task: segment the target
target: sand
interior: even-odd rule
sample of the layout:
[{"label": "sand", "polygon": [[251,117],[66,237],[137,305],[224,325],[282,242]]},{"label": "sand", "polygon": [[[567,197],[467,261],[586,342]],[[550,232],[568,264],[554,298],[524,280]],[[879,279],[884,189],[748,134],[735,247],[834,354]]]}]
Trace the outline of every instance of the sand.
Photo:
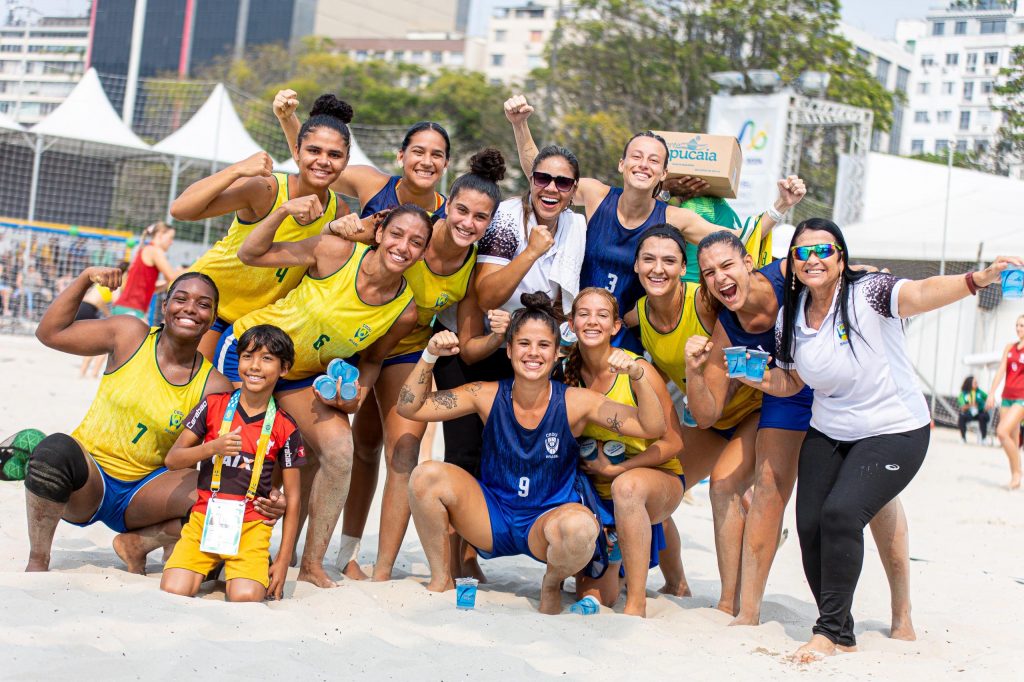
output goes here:
[{"label": "sand", "polygon": [[[652,571],[646,621],[604,609],[599,616],[542,616],[535,611],[542,565],[521,557],[482,562],[491,584],[481,587],[475,612],[456,611],[453,593],[435,594],[425,591],[426,562],[413,529],[406,536],[394,581],[383,583],[344,581],[332,591],[295,583],[293,568],[282,603],[224,604],[222,585],[210,583],[197,600],[175,597],[159,592],[159,556],[151,556],[146,577],[127,574],[111,549],[112,532],[99,525],[84,530],[63,523],[57,530],[49,574],[22,574],[28,548],[22,483],[0,483],[0,679],[29,680],[58,678],[162,679],[198,673],[223,678],[287,676],[293,679],[386,678],[435,680],[537,677],[567,679],[779,679],[796,674],[802,679],[1022,679],[1019,637],[1024,601],[1024,492],[1007,492],[1008,471],[1001,450],[988,446],[961,444],[957,432],[936,429],[926,463],[903,497],[911,524],[913,614],[919,640],[911,643],[888,639],[889,595],[877,552],[868,534],[864,568],[854,607],[860,651],[804,667],[783,658],[807,638],[816,613],[802,572],[791,504],[785,521],[791,536],[781,547],[768,583],[761,627],[727,628],[728,616],[713,609],[719,588],[706,484],[695,489],[694,504],[683,504],[674,516],[683,535],[684,561],[694,598],[671,598],[654,593],[663,581],[658,570]],[[77,379],[78,359],[43,348],[34,338],[0,336],[0,370],[5,378],[0,407],[0,438],[29,425],[49,432],[72,429],[84,413],[99,381]],[[365,566],[373,560],[379,512],[378,496],[359,558]],[[337,539],[327,554],[333,560]]]}]

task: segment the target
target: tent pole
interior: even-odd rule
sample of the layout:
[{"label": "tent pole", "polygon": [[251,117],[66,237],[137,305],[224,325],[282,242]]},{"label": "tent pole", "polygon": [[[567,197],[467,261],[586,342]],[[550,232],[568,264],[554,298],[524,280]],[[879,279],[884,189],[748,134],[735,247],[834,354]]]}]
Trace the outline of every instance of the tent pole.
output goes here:
[{"label": "tent pole", "polygon": [[[947,145],[947,176],[945,210],[944,214],[942,243],[940,255],[939,276],[945,275],[946,265],[946,253],[952,172],[953,166],[953,145]],[[935,321],[936,328],[934,337],[935,341],[935,355],[933,361],[932,383],[933,387],[930,407],[933,418],[935,413],[936,403],[935,387],[937,383],[939,341],[941,337],[940,329],[941,315],[941,308],[936,310]]]},{"label": "tent pole", "polygon": [[172,224],[173,218],[171,215],[171,206],[177,194],[177,188],[180,170],[180,157],[175,155],[173,162],[171,179],[165,220],[169,225]]},{"label": "tent pole", "polygon": [[142,46],[147,9],[147,0],[135,0],[134,13],[129,58],[122,113],[122,119],[129,128],[133,127],[134,113]]},{"label": "tent pole", "polygon": [[42,135],[36,135],[35,147],[31,177],[27,220],[31,222],[35,220],[35,212],[37,200],[39,176],[44,143]]}]

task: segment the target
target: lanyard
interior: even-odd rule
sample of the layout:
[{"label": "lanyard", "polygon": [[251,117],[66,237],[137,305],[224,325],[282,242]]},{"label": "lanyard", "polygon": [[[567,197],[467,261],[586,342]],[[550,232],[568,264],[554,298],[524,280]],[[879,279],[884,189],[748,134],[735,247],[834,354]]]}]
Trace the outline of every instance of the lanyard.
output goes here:
[{"label": "lanyard", "polygon": [[[268,448],[270,436],[276,415],[276,407],[275,400],[271,396],[264,416],[248,489],[245,497],[250,501],[254,498],[260,479],[262,468]],[[218,436],[230,432],[234,416],[240,399],[241,391],[237,389],[231,397],[225,411]],[[219,455],[214,455],[214,467],[211,480],[211,492],[215,498],[220,488],[223,462],[223,458]]]}]

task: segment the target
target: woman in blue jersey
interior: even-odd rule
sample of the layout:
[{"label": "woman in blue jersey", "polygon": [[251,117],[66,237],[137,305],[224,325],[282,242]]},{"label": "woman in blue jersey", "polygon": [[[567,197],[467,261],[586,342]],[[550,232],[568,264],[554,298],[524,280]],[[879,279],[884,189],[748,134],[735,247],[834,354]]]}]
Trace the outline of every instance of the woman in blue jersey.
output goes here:
[{"label": "woman in blue jersey", "polygon": [[[754,260],[734,235],[720,231],[703,239],[697,249],[703,303],[718,314],[710,337],[693,335],[686,341],[687,393],[690,410],[699,423],[711,423],[721,417],[727,398],[729,380],[725,371],[723,347],[742,346],[776,355],[776,323],[784,298],[787,261],[781,259],[754,271]],[[784,511],[796,482],[798,454],[811,420],[812,390],[806,386],[794,396],[778,397],[764,393],[753,454],[747,452],[731,477],[735,482],[730,491],[734,499],[728,508],[739,510],[739,499],[752,484],[753,494],[747,514],[733,514],[726,521],[734,545],[741,546],[739,610],[732,625],[758,625],[765,586],[778,544]],[[910,614],[908,529],[901,504],[897,497],[870,522],[892,590],[892,637],[904,639],[915,638]]]},{"label": "woman in blue jersey", "polygon": [[[621,310],[630,311],[643,294],[643,289],[633,269],[634,257],[641,234],[646,228],[667,222],[679,230],[686,240],[695,243],[708,234],[724,228],[708,222],[690,210],[672,206],[656,199],[667,176],[668,148],[664,139],[650,131],[635,134],[626,144],[618,166],[624,184],[621,188],[609,186],[594,178],[584,177],[579,180],[574,197],[575,203],[584,207],[588,225],[585,254],[579,282],[580,289],[592,286],[605,288],[614,294]],[[534,109],[522,95],[516,95],[505,102],[505,112],[513,127],[522,168],[528,176],[538,152],[526,121]],[[637,352],[643,352],[639,339],[624,327],[615,337],[613,344]],[[764,230],[774,227],[775,221],[766,215],[762,223]]]},{"label": "woman in blue jersey", "polygon": [[[345,195],[358,199],[361,208],[359,217],[365,217],[382,210],[410,203],[418,206],[432,215],[443,218],[446,214],[446,197],[437,190],[449,163],[451,148],[448,133],[439,123],[422,121],[409,128],[403,140],[397,158],[402,167],[402,175],[389,175],[371,166],[361,165],[348,166],[332,183],[331,188]],[[273,104],[274,111],[288,140],[290,150],[301,126],[295,112],[299,102],[294,90],[278,91]]]},{"label": "woman in blue jersey", "polygon": [[637,407],[626,406],[588,389],[568,387],[549,378],[557,358],[561,317],[544,294],[523,295],[524,308],[514,313],[506,334],[507,350],[515,377],[498,382],[474,382],[455,389],[427,393],[436,357],[459,352],[458,338],[448,330],[435,335],[401,391],[398,412],[408,419],[434,422],[477,412],[485,422],[480,481],[452,463],[426,462],[414,471],[410,485],[410,500],[415,524],[430,565],[431,579],[427,588],[436,592],[453,588],[447,540],[449,526],[478,549],[485,558],[525,554],[548,564],[542,585],[539,611],[552,615],[561,612],[560,582],[582,569],[592,558],[600,528],[592,512],[582,504],[576,486],[579,449],[576,440],[587,424],[600,424],[620,435],[659,438],[666,428],[662,406],[640,363],[622,351],[613,352],[607,361],[613,372],[628,374],[637,399]]}]

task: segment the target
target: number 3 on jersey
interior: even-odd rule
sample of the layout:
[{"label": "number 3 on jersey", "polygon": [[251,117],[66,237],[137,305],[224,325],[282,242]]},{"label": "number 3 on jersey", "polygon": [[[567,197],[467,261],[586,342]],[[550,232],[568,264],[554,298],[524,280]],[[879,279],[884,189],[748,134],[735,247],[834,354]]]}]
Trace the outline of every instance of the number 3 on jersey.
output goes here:
[{"label": "number 3 on jersey", "polygon": [[605,286],[606,290],[614,294],[616,289],[618,279],[617,275],[612,273],[608,273],[608,283],[606,287]]},{"label": "number 3 on jersey", "polygon": [[530,479],[527,477],[521,477],[519,481],[519,485],[518,496],[523,497],[528,497],[529,493],[530,483]]}]

